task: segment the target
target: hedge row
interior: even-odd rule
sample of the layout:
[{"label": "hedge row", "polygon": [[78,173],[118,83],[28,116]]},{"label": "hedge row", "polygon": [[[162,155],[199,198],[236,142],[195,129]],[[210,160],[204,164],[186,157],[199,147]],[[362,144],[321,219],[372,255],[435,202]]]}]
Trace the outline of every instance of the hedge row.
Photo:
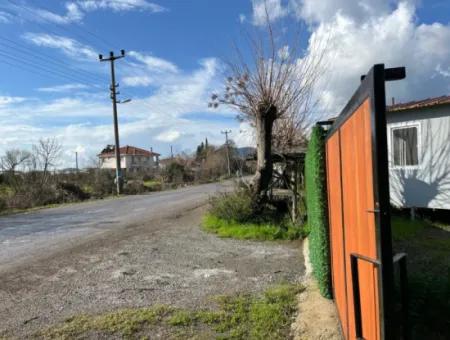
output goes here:
[{"label": "hedge row", "polygon": [[306,200],[307,209],[308,225],[310,230],[309,243],[310,256],[313,272],[318,282],[321,294],[325,297],[331,298],[331,283],[329,245],[328,219],[327,198],[325,156],[325,132],[323,128],[319,126],[315,126],[312,131],[306,155],[305,162]]}]

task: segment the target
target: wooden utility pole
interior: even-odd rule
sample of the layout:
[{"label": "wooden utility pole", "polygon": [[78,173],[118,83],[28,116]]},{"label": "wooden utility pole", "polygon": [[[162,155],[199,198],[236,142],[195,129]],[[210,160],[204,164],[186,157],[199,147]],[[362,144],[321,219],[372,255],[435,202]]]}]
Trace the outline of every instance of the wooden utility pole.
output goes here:
[{"label": "wooden utility pole", "polygon": [[228,176],[231,177],[230,157],[229,148],[228,134],[232,132],[231,130],[224,130],[220,132],[223,134],[225,134],[225,138],[226,142],[225,141],[226,147],[227,164],[228,170]]},{"label": "wooden utility pole", "polygon": [[122,187],[123,183],[121,167],[120,151],[119,134],[118,124],[117,107],[117,94],[120,94],[116,90],[119,85],[115,80],[115,71],[114,64],[115,60],[125,57],[125,50],[121,50],[121,55],[117,56],[113,55],[115,54],[111,50],[109,58],[105,58],[100,53],[99,58],[100,62],[108,61],[110,62],[111,70],[111,84],[110,89],[111,93],[111,97],[113,105],[114,134],[115,140],[115,147],[116,169],[116,182],[117,194],[120,195],[122,191]]}]

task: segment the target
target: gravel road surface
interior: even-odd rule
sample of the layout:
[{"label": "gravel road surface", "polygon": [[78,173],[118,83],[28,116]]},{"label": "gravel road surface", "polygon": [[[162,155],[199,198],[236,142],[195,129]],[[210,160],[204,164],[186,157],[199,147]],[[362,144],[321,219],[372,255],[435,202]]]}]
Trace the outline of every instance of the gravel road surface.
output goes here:
[{"label": "gravel road surface", "polygon": [[209,184],[172,191],[85,203],[0,218],[0,338],[26,338],[38,330],[80,313],[99,313],[125,307],[147,306],[159,303],[182,307],[200,307],[211,303],[210,296],[247,291],[259,291],[274,283],[298,280],[304,273],[301,242],[267,243],[222,239],[202,231],[199,226],[209,195],[228,187],[218,184]]}]

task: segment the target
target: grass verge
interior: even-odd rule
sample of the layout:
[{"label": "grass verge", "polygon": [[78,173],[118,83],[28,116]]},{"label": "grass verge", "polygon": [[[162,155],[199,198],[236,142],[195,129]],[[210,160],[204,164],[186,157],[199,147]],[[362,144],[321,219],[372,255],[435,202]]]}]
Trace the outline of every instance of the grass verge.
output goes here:
[{"label": "grass verge", "polygon": [[401,217],[392,217],[393,248],[395,252],[406,252],[408,256],[408,274],[410,301],[410,320],[412,339],[450,339],[450,286],[450,232],[443,229],[434,227],[430,222],[418,219],[414,221]]},{"label": "grass verge", "polygon": [[222,296],[214,298],[217,304],[217,309],[190,310],[178,309],[165,306],[156,306],[148,308],[126,309],[98,316],[81,315],[73,317],[60,324],[41,332],[37,336],[49,339],[62,339],[83,338],[91,336],[101,337],[116,336],[134,339],[145,339],[147,335],[155,334],[155,329],[164,338],[192,339],[190,338],[204,339],[285,339],[289,337],[290,325],[297,306],[296,295],[305,289],[301,286],[292,284],[283,284],[267,289],[262,295],[241,294],[233,296]]},{"label": "grass verge", "polygon": [[241,223],[231,220],[222,219],[212,214],[206,214],[203,219],[202,226],[204,230],[215,233],[220,237],[227,238],[234,238],[244,240],[257,240],[261,241],[270,240],[294,240],[303,237],[306,229],[300,226],[296,226],[288,222],[279,224],[271,223]]}]

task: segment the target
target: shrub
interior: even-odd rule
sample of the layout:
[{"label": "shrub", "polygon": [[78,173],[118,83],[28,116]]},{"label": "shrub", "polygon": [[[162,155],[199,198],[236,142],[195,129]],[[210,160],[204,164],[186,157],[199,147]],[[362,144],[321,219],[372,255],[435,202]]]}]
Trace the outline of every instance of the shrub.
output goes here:
[{"label": "shrub", "polygon": [[5,199],[1,197],[0,198],[0,212],[5,211],[7,208],[7,203]]},{"label": "shrub", "polygon": [[92,175],[93,181],[91,185],[94,197],[103,197],[107,195],[110,195],[115,192],[115,181],[114,183],[115,176],[114,172],[106,169],[100,170],[93,170]]},{"label": "shrub", "polygon": [[325,154],[325,131],[319,126],[315,126],[312,131],[305,160],[306,201],[308,224],[310,231],[310,239],[309,243],[311,263],[313,269],[313,273],[317,280],[321,293],[324,297],[331,298],[331,283],[330,260],[327,202],[326,181]]},{"label": "shrub", "polygon": [[124,192],[127,194],[133,195],[145,193],[147,191],[148,191],[147,187],[145,186],[143,181],[135,180],[131,180],[126,183],[124,187]]},{"label": "shrub", "polygon": [[229,221],[234,221],[244,223],[252,220],[253,216],[252,202],[250,192],[247,190],[238,188],[231,193],[225,193],[215,196],[210,199],[210,214],[222,219]]},{"label": "shrub", "polygon": [[76,184],[75,183],[61,182],[62,183],[58,183],[58,189],[60,189],[63,193],[64,197],[63,201],[72,201],[85,200],[90,198],[90,197],[89,193],[87,193]]}]

